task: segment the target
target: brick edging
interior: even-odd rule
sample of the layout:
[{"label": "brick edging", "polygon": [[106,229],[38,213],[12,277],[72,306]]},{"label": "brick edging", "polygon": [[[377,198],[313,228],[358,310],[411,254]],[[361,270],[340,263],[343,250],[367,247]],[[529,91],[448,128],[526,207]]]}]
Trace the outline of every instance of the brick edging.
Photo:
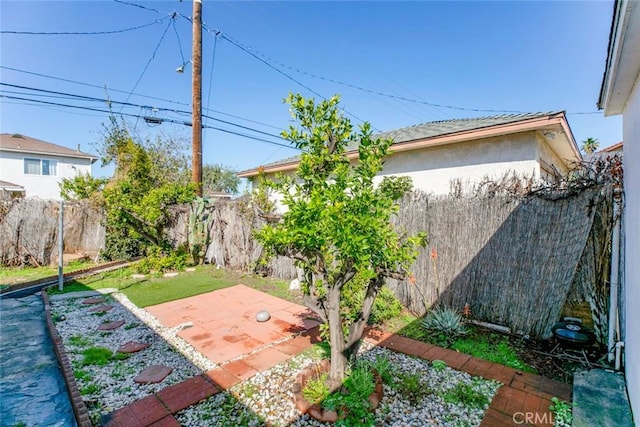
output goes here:
[{"label": "brick edging", "polygon": [[79,427],[92,427],[87,408],[81,396],[75,380],[69,359],[67,355],[61,338],[54,324],[52,319],[48,295],[45,288],[40,292],[43,301],[46,324],[53,344],[54,350],[58,360],[58,363],[61,369],[76,421]]}]

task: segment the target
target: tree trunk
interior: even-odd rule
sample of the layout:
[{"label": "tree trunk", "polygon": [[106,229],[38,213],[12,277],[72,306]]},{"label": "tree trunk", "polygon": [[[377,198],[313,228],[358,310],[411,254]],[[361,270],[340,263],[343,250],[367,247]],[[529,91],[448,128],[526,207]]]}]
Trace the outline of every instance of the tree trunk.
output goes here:
[{"label": "tree trunk", "polygon": [[327,296],[328,304],[328,319],[330,335],[331,359],[331,365],[329,383],[329,387],[331,391],[337,390],[342,384],[347,366],[348,361],[345,352],[345,346],[344,335],[342,329],[340,310],[340,288],[334,286],[329,288]]}]

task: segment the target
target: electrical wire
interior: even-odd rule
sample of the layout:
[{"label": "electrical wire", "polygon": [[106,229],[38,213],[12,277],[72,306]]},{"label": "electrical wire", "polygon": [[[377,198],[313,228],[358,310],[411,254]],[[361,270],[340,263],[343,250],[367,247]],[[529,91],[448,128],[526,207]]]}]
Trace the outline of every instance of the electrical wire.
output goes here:
[{"label": "electrical wire", "polygon": [[[209,78],[209,83],[208,88],[206,105],[205,109],[208,110],[210,105],[212,88],[214,70],[216,55],[218,36],[214,37],[214,43],[212,56],[210,73]],[[205,129],[205,135],[203,136],[206,136],[206,131]]]},{"label": "electrical wire", "polygon": [[[130,107],[142,108],[146,109],[180,114],[191,115],[192,113],[188,111],[169,108],[157,107],[148,105],[144,105],[128,102],[115,101],[110,99],[100,98],[74,94],[63,92],[12,84],[0,82],[0,86],[6,86],[14,88],[34,91],[53,95],[57,95],[71,98],[62,98],[65,99],[74,99],[95,102],[106,103],[110,109],[112,104]],[[273,137],[279,139],[285,140],[282,136],[273,134],[256,129],[236,123],[203,114],[202,117],[215,121],[247,130],[267,136]],[[20,94],[34,96],[44,96],[38,94],[18,93]],[[12,92],[6,90],[3,92]]]},{"label": "electrical wire", "polygon": [[117,3],[119,3],[125,5],[132,6],[146,10],[155,12],[159,14],[163,13],[161,12],[157,9],[152,8],[138,4],[121,0],[113,0]]},{"label": "electrical wire", "polygon": [[169,17],[164,18],[155,20],[150,23],[127,28],[115,30],[103,31],[81,32],[47,32],[25,31],[0,30],[0,34],[25,35],[40,35],[47,36],[70,35],[106,35],[115,34],[133,31],[144,28],[152,26],[160,23]]},{"label": "electrical wire", "polygon": [[[246,47],[240,43],[230,38],[224,34],[218,31],[217,33],[221,35],[221,37],[230,42],[230,43],[256,59],[275,71],[309,91],[324,100],[328,99],[327,98],[303,83],[281,70],[259,56],[253,53],[252,49]],[[343,108],[343,111],[348,115],[363,123],[366,121],[359,117]],[[373,126],[372,126],[373,129],[379,132],[381,131]]]},{"label": "electrical wire", "polygon": [[[0,69],[4,69],[50,79],[71,83],[99,89],[108,89],[109,91],[127,94],[131,92],[123,90],[111,88],[107,88],[104,86],[82,82],[74,80],[57,77],[35,72],[15,68],[2,65],[0,65]],[[172,100],[168,99],[135,93],[131,94],[138,97],[162,101],[175,104],[188,106],[190,104]]]},{"label": "electrical wire", "polygon": [[[420,99],[391,94],[372,89],[367,88],[340,80],[330,78],[287,65],[256,50],[248,47],[224,34],[221,36],[234,45],[287,77],[318,96],[320,95],[298,81],[275,67],[276,65],[301,74],[314,78],[354,89],[375,95],[402,101],[425,105],[431,107],[465,111],[495,113],[525,114],[529,112],[515,110],[507,110],[471,108],[436,103],[425,101]],[[600,112],[584,112],[566,113],[569,114],[597,114]]]},{"label": "electrical wire", "polygon": [[[107,90],[111,92],[122,93],[127,94],[131,92],[127,91],[108,87],[57,77],[30,71],[15,68],[2,65],[0,65],[0,69],[5,69],[49,79],[71,83],[89,87]],[[210,109],[204,108],[204,110],[249,122],[257,124],[274,129],[281,130],[281,128],[273,125],[239,116],[214,109]],[[189,106],[190,104],[173,100],[136,93],[131,93],[137,97],[161,101],[178,105]]]},{"label": "electrical wire", "polygon": [[132,89],[129,93],[125,101],[126,102],[128,101],[140,82],[154,58],[171,25],[171,24],[176,17],[172,16],[171,20],[165,29],[160,38],[150,58],[147,62],[142,72],[138,78]]},{"label": "electrical wire", "polygon": [[172,24],[177,40],[179,48],[180,55],[182,60],[182,63],[185,64],[186,62],[184,57],[182,45],[178,30],[177,29],[176,24],[176,20],[175,18],[176,14],[175,11],[172,17]]},{"label": "electrical wire", "polygon": [[[59,103],[54,102],[13,96],[0,94],[0,98],[12,99],[13,100],[23,101],[52,106],[77,109],[88,111],[93,111],[108,114],[113,114],[111,110],[106,110],[90,107],[67,104]],[[214,126],[203,126],[203,127],[246,138],[267,143],[269,144],[286,148],[298,150],[295,146],[268,140],[244,133],[239,132]],[[153,119],[160,123],[164,122],[188,126],[192,126],[192,122],[186,121],[176,120],[168,118],[143,116],[138,114],[126,113],[119,113],[119,115],[128,117],[148,119]]]}]

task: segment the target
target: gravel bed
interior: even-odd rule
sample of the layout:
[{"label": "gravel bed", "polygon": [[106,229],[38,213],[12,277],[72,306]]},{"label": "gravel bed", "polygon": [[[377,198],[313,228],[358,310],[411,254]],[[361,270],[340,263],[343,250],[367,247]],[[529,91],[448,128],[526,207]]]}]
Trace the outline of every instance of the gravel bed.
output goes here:
[{"label": "gravel bed", "polygon": [[[487,408],[472,408],[459,403],[446,403],[443,395],[459,383],[467,384],[487,397],[490,402],[501,383],[473,377],[469,374],[446,367],[440,370],[433,368],[429,362],[365,343],[361,349],[361,357],[372,361],[379,357],[387,357],[399,373],[410,374],[420,373],[420,385],[431,392],[428,396],[414,403],[388,385],[384,384],[384,398],[376,411],[375,426],[479,426]],[[282,425],[299,426],[326,426],[306,416],[300,416],[293,403],[291,389],[295,375],[303,368],[313,363],[317,362],[318,358],[308,354],[302,354],[212,397],[177,414],[176,418],[183,426],[240,425],[245,426]]]},{"label": "gravel bed", "polygon": [[[103,314],[96,314],[88,311],[97,305],[81,304],[85,297],[50,301],[53,318],[73,367],[75,377],[83,399],[87,405],[92,421],[96,426],[101,415],[108,413],[174,384],[218,366],[203,356],[176,334],[181,328],[167,328],[161,325],[156,318],[133,304],[123,294],[114,294],[104,297],[108,305],[114,305],[111,310]],[[129,341],[151,344],[150,347],[123,359],[114,357],[103,366],[94,364],[83,366],[83,350],[94,347],[104,347],[115,355],[119,347]],[[134,382],[134,378],[147,367],[162,364],[174,369],[161,383],[151,384],[139,384]],[[124,320],[124,325],[112,331],[101,331],[97,328],[103,323]]]}]

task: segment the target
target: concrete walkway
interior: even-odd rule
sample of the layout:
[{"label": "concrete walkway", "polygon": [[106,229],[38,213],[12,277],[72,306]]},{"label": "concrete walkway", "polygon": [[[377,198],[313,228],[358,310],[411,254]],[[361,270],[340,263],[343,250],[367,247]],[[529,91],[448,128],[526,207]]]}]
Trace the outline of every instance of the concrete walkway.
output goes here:
[{"label": "concrete walkway", "polygon": [[22,298],[0,300],[0,418],[2,425],[12,426],[16,425],[33,426],[77,426],[65,385],[46,326],[42,300],[38,294]]}]

